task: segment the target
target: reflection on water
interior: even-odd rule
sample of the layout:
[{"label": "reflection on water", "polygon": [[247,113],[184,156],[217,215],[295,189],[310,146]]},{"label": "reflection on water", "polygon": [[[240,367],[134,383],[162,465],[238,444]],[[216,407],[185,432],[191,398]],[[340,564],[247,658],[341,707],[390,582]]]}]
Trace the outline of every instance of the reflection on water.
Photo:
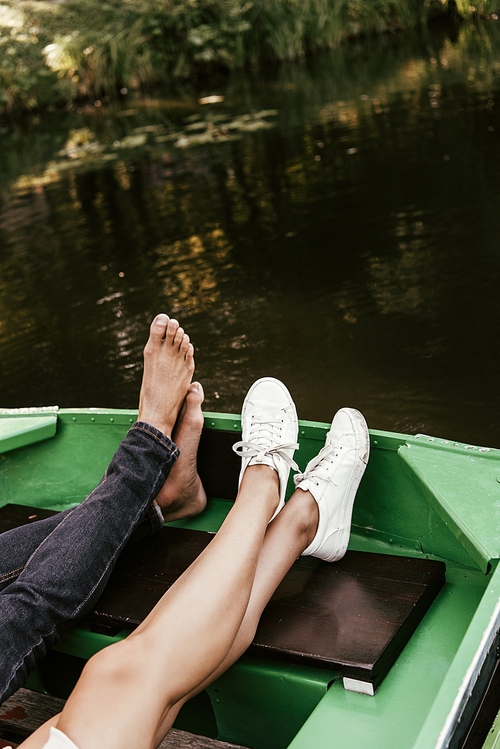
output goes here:
[{"label": "reflection on water", "polygon": [[[142,347],[150,320],[160,309],[178,316],[196,344],[198,376],[205,386],[207,410],[237,411],[252,379],[268,373],[283,379],[292,391],[302,418],[328,421],[339,406],[353,405],[364,411],[371,427],[407,432],[425,432],[473,443],[500,446],[498,309],[500,164],[498,99],[500,68],[500,29],[492,23],[482,29],[463,28],[455,40],[443,32],[415,40],[380,40],[333,55],[271,71],[264,82],[251,73],[218,85],[225,101],[206,110],[189,91],[173,103],[159,98],[121,110],[85,107],[61,121],[32,120],[2,134],[0,190],[0,406],[36,405],[133,407],[138,400]],[[188,140],[195,133],[210,133],[211,142]],[[252,109],[264,116],[247,119],[240,117]]]}]

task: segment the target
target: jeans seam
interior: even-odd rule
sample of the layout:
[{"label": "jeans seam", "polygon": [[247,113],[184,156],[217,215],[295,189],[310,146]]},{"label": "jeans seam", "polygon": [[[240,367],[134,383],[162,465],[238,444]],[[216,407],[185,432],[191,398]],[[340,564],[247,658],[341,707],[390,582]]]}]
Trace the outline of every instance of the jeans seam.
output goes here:
[{"label": "jeans seam", "polygon": [[173,450],[168,444],[157,435],[151,431],[143,427],[139,426],[132,426],[129,431],[136,430],[142,431],[148,434],[156,439],[161,444],[168,449],[171,455],[175,454],[177,448]]},{"label": "jeans seam", "polygon": [[10,579],[11,578],[16,576],[16,574],[20,574],[25,568],[25,564],[19,568],[5,573],[1,576],[0,577],[0,583]]},{"label": "jeans seam", "polygon": [[[114,559],[119,556],[124,545],[125,545],[124,541],[116,551],[115,555],[113,559],[109,559],[107,564],[99,579],[95,584],[84,600],[80,602],[80,604],[74,612],[73,617],[77,617],[78,613],[84,606],[89,599],[94,593],[96,589],[101,583],[109,568],[112,563],[114,564]],[[143,509],[136,514],[136,520],[130,525],[134,526]],[[158,472],[161,473],[161,467]]]},{"label": "jeans seam", "polygon": [[[156,526],[156,531],[159,531],[163,527],[164,521],[160,507],[155,498],[150,506],[154,511],[154,523]],[[153,532],[155,532],[154,530],[153,528]],[[153,521],[152,524],[153,526]]]}]

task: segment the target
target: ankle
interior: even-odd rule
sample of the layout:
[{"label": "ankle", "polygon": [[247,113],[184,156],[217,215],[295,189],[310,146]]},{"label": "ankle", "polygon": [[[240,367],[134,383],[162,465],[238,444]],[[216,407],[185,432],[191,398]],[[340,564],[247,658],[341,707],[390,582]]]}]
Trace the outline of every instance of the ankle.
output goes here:
[{"label": "ankle", "polygon": [[304,491],[301,489],[297,489],[289,500],[288,504],[293,512],[294,521],[299,531],[307,542],[304,547],[305,549],[311,543],[315,536],[318,528],[319,518],[319,510],[317,502],[309,491]]},{"label": "ankle", "polygon": [[258,464],[253,466],[248,466],[244,474],[239,490],[238,496],[243,495],[253,499],[258,499],[259,504],[267,506],[272,509],[271,515],[275,512],[280,500],[280,484],[278,472],[265,464]]},{"label": "ankle", "polygon": [[248,466],[243,476],[242,483],[245,481],[247,485],[252,481],[252,486],[256,488],[257,484],[259,485],[259,492],[264,490],[271,491],[274,489],[279,493],[280,489],[280,484],[278,472],[273,468],[265,464],[258,464]]}]

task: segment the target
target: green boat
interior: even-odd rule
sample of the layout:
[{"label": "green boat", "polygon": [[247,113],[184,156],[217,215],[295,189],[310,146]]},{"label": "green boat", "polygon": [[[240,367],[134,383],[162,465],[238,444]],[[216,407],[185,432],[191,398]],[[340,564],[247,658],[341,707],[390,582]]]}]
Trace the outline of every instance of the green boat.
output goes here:
[{"label": "green boat", "polygon": [[[369,463],[355,502],[351,538],[344,568],[305,558],[297,561],[298,590],[279,591],[269,618],[280,622],[299,600],[296,622],[310,620],[319,640],[326,631],[337,644],[341,635],[356,637],[356,626],[339,611],[331,620],[314,618],[314,595],[307,599],[307,581],[322,577],[340,602],[355,590],[368,605],[376,602],[363,631],[385,631],[390,617],[379,602],[384,600],[392,611],[396,600],[410,600],[391,640],[371,662],[358,655],[358,663],[330,654],[324,657],[295,645],[294,634],[273,642],[265,621],[259,641],[222,677],[184,709],[175,725],[185,730],[256,749],[357,749],[366,745],[373,749],[429,749],[495,747],[499,741],[497,713],[500,607],[500,450],[423,435],[414,436],[370,430],[371,450]],[[12,506],[33,508],[30,518],[46,511],[60,511],[79,504],[98,482],[117,447],[136,417],[136,411],[51,408],[0,410],[0,511]],[[209,494],[208,508],[198,517],[172,524],[165,532],[188,543],[216,532],[231,505],[237,468],[229,446],[239,439],[240,417],[206,412],[198,467]],[[84,620],[64,637],[30,678],[28,688],[66,697],[82,665],[94,652],[128,635],[125,613],[118,612],[111,623],[98,605],[93,621]],[[298,461],[301,470],[323,444],[328,424],[300,421]],[[317,604],[330,603],[329,593]],[[371,591],[364,583],[371,576]]]}]

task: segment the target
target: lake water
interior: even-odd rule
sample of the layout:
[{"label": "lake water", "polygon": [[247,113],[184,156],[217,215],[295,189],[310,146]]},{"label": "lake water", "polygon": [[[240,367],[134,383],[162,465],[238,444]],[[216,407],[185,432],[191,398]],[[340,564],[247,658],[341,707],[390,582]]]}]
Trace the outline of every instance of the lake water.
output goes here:
[{"label": "lake water", "polygon": [[[475,28],[435,29],[421,35],[371,40],[314,59],[209,81],[170,97],[160,90],[143,99],[127,94],[119,105],[104,101],[74,107],[64,115],[49,112],[7,123],[0,132],[0,408],[40,405],[136,407],[140,382],[142,349],[151,319],[161,310],[178,317],[196,346],[197,378],[204,384],[207,411],[239,412],[246,389],[257,378],[268,374],[284,380],[295,398],[300,418],[327,421],[340,406],[351,405],[363,411],[371,428],[425,434],[500,448],[499,274],[500,270],[500,19]],[[203,97],[217,95],[222,101],[199,103]]]}]

